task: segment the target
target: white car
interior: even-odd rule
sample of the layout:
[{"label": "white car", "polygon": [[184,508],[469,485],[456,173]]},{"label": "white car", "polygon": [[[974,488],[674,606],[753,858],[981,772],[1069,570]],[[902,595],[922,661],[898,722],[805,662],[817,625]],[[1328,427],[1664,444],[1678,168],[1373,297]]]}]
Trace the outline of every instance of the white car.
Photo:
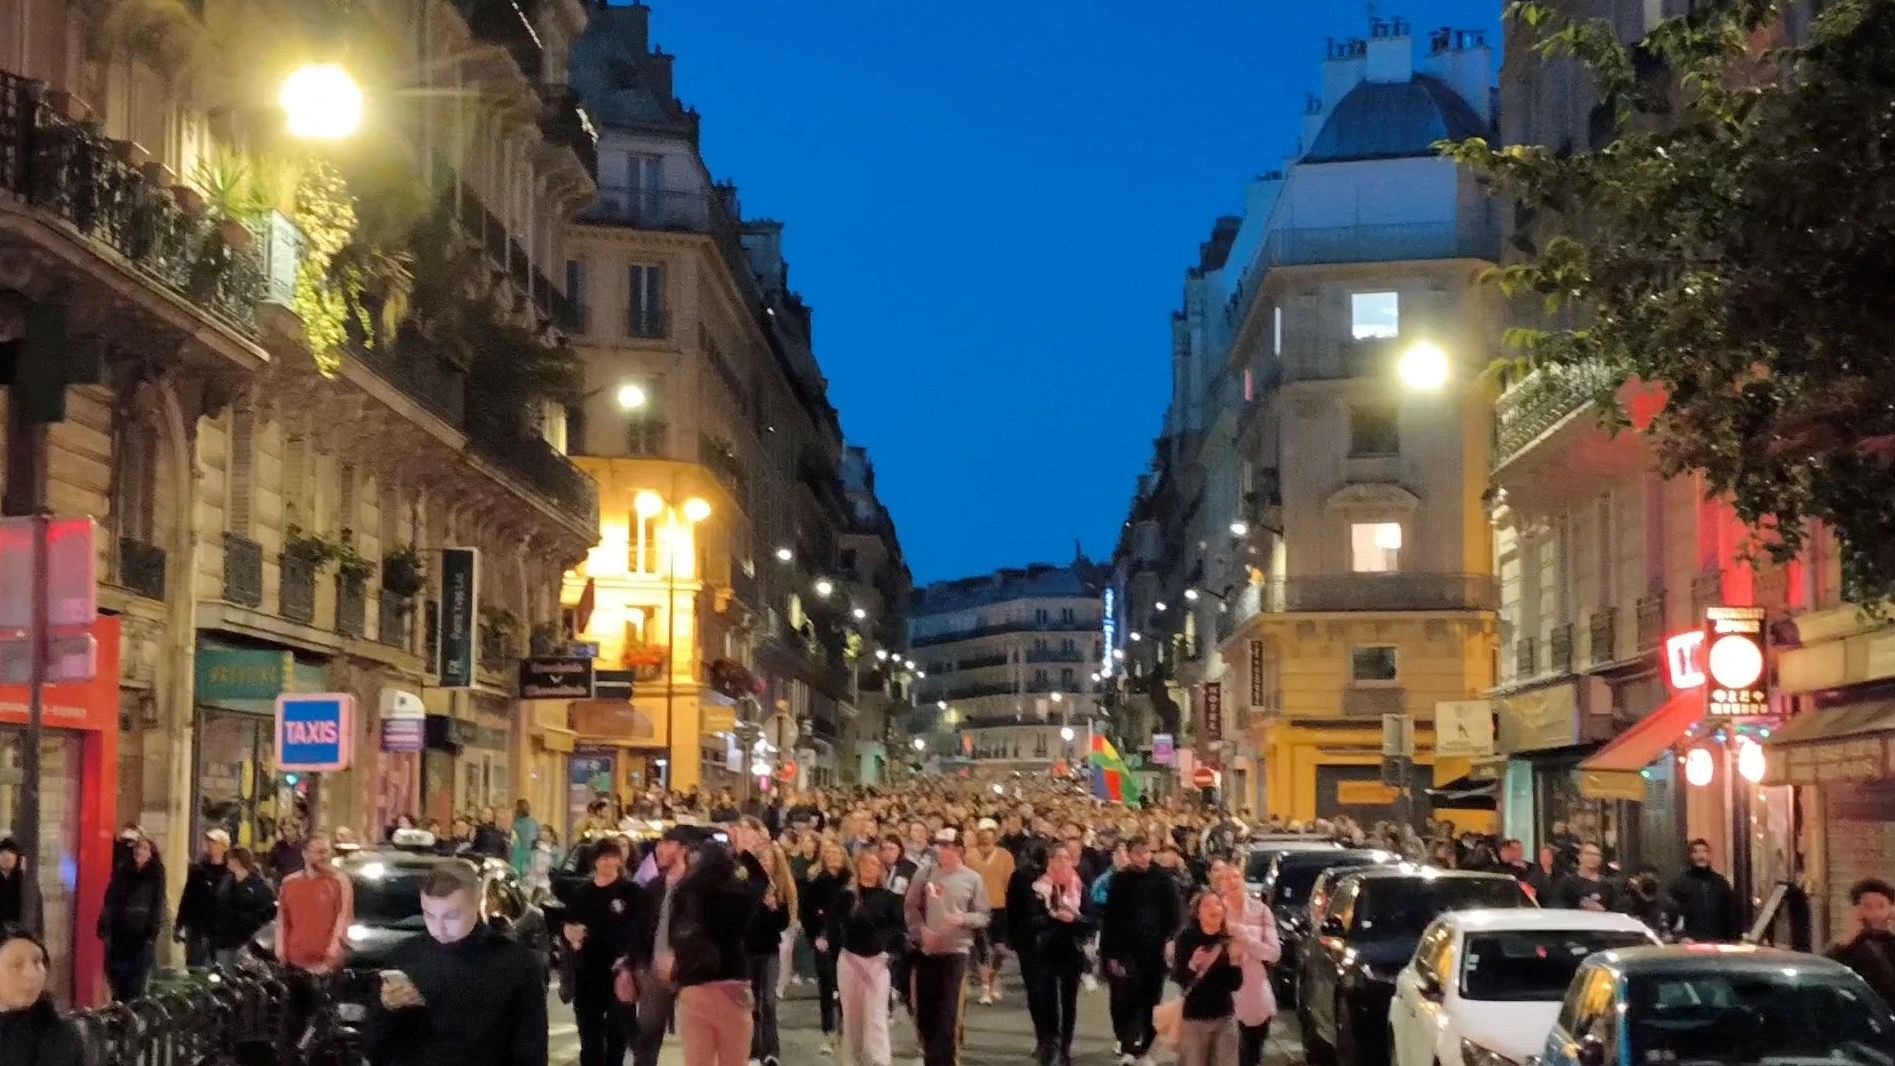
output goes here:
[{"label": "white car", "polygon": [[1585,958],[1598,951],[1659,943],[1655,935],[1641,921],[1623,914],[1557,909],[1477,909],[1443,914],[1426,929],[1412,958],[1398,976],[1388,1015],[1393,1066],[1520,1066],[1542,1050],[1574,973]]}]

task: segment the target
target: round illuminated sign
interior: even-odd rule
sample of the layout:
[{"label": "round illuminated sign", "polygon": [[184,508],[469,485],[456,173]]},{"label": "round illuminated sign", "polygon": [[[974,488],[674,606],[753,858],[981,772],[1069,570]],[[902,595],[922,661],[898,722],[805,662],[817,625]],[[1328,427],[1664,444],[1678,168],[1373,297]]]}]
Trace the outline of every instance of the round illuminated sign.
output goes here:
[{"label": "round illuminated sign", "polygon": [[1738,738],[1737,767],[1739,773],[1746,781],[1755,784],[1762,780],[1766,771],[1766,762],[1763,747],[1758,743],[1746,736]]},{"label": "round illuminated sign", "polygon": [[1755,640],[1743,635],[1727,634],[1719,637],[1712,645],[1708,657],[1708,666],[1713,681],[1720,686],[1731,689],[1742,689],[1751,687],[1761,678],[1764,670],[1764,657]]},{"label": "round illuminated sign", "polygon": [[1687,754],[1684,767],[1686,780],[1691,786],[1702,787],[1711,783],[1715,770],[1713,757],[1710,751],[1702,747],[1694,747]]}]

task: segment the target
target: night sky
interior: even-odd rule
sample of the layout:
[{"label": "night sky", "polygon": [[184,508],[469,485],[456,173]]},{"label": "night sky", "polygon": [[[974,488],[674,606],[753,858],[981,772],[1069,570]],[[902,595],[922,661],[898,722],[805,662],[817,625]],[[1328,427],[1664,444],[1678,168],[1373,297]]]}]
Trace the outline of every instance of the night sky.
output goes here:
[{"label": "night sky", "polygon": [[867,446],[918,583],[1012,565],[1070,560],[1076,538],[1095,559],[1109,555],[1138,474],[1146,468],[1169,391],[1170,312],[1179,306],[1183,274],[1218,215],[1237,211],[1248,178],[1280,166],[1296,145],[1305,93],[1315,89],[1326,37],[1366,36],[1369,8],[1426,27],[1484,28],[1495,45],[1501,0],[1416,0],[1406,5],[1294,0],[961,0],[651,0],[654,43],[676,56],[678,95],[703,114],[703,150],[716,178],[738,183],[746,215],[784,220],[792,283],[816,309],[816,348],[849,441]]}]

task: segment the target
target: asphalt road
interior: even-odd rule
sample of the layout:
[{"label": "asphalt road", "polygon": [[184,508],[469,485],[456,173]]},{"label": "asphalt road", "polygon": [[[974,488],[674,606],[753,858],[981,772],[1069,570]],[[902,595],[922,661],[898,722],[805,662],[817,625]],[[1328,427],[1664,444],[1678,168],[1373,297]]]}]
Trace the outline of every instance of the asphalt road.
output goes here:
[{"label": "asphalt road", "polygon": [[[1017,972],[1010,964],[1004,976],[1003,999],[992,1006],[980,1006],[970,994],[962,1066],[1020,1066],[1030,1063],[1034,1037]],[[814,983],[792,987],[789,996],[779,1006],[784,1066],[819,1066],[830,1058],[823,1055]],[[1079,1025],[1074,1049],[1075,1066],[1117,1066],[1104,986],[1094,993],[1081,992]],[[570,1009],[553,997],[550,1002],[552,1066],[571,1066],[578,1061],[578,1038]],[[1302,1062],[1303,1053],[1293,1017],[1287,1014],[1274,1023],[1267,1058],[1269,1066]],[[899,1014],[893,1021],[893,1047],[896,1066],[911,1066],[919,1062],[912,1022]],[[675,1040],[667,1040],[660,1066],[683,1066],[682,1052]]]}]

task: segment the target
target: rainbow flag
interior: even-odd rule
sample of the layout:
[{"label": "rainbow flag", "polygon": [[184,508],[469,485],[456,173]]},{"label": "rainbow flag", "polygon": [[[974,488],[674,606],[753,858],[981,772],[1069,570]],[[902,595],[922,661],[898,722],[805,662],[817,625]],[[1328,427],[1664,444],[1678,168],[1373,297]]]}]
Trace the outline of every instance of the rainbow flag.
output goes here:
[{"label": "rainbow flag", "polygon": [[1095,733],[1091,741],[1090,761],[1093,772],[1092,789],[1095,795],[1104,801],[1136,806],[1140,798],[1140,791],[1136,780],[1114,747],[1104,735]]}]

